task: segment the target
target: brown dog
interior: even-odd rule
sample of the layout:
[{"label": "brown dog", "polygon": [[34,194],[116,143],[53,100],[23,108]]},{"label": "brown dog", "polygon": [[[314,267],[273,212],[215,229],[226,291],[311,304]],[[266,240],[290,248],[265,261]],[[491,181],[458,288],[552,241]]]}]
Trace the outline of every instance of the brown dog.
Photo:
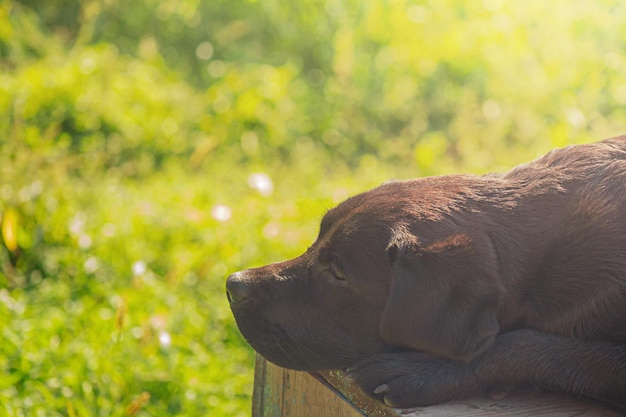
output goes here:
[{"label": "brown dog", "polygon": [[391,182],[349,199],[325,214],[317,241],[297,259],[235,273],[227,279],[227,295],[240,330],[253,347],[268,360],[285,367],[304,370],[349,368],[351,375],[365,392],[395,407],[429,405],[463,397],[531,386],[547,390],[581,395],[626,407],[626,136],[557,150],[531,163],[519,166],[504,175],[467,176],[455,175]]}]

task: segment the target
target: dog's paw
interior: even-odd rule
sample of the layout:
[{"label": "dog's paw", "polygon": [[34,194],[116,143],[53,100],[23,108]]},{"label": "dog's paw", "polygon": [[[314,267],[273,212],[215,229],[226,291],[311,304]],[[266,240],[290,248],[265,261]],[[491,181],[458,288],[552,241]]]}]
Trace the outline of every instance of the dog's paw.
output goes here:
[{"label": "dog's paw", "polygon": [[394,408],[405,408],[419,406],[430,406],[477,393],[480,389],[475,376],[470,368],[466,363],[439,358],[419,353],[396,353],[375,355],[355,365],[347,370],[350,376],[366,394]]}]

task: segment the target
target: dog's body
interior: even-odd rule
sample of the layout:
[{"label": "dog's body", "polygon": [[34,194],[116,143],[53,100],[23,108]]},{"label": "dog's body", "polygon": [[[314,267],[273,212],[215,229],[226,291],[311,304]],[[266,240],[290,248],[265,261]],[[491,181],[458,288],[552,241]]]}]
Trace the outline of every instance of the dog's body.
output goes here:
[{"label": "dog's body", "polygon": [[306,370],[347,368],[364,391],[394,406],[429,405],[454,399],[529,386],[586,396],[626,407],[626,136],[592,144],[575,146],[553,151],[538,160],[515,168],[504,175],[434,177],[392,182],[351,198],[325,214],[317,241],[299,258],[233,274],[226,284],[234,316],[244,336],[261,355],[281,366]]}]

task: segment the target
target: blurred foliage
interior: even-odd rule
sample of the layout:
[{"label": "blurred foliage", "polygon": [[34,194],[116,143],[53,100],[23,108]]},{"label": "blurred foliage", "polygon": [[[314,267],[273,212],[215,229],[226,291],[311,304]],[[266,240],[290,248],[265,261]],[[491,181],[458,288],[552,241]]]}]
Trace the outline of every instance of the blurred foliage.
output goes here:
[{"label": "blurred foliage", "polygon": [[237,331],[224,296],[223,283],[228,272],[296,255],[313,240],[322,213],[340,200],[388,178],[438,174],[456,171],[482,172],[505,169],[554,147],[622,134],[626,123],[626,48],[625,3],[605,0],[507,1],[303,0],[296,2],[241,0],[79,0],[0,1],[0,317],[3,342],[0,348],[0,410],[9,416],[174,415],[249,415],[253,354]]}]

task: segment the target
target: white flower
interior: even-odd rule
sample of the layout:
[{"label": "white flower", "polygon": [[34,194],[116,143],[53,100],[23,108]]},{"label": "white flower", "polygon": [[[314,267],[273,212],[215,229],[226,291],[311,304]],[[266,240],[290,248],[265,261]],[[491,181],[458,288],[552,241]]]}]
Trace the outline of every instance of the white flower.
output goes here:
[{"label": "white flower", "polygon": [[271,179],[267,174],[263,173],[254,173],[249,176],[248,180],[248,184],[251,188],[255,189],[263,196],[268,196],[272,194],[274,189],[273,183]]},{"label": "white flower", "polygon": [[212,217],[216,220],[221,222],[225,222],[229,220],[232,216],[232,212],[231,208],[225,205],[217,205],[212,208],[211,213]]}]

